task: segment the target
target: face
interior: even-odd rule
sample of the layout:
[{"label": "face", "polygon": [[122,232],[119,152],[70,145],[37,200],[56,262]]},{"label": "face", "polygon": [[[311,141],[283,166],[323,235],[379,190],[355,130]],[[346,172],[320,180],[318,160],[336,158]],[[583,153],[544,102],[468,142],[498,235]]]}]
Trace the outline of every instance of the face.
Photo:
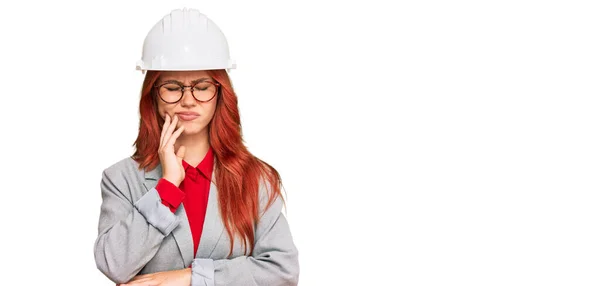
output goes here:
[{"label": "face", "polygon": [[[175,103],[167,103],[159,98],[157,98],[158,112],[163,119],[166,119],[165,113],[169,114],[172,122],[175,116],[179,117],[176,130],[182,125],[185,125],[185,129],[181,136],[192,135],[207,131],[206,128],[210,122],[215,112],[218,95],[214,96],[209,102],[203,102],[196,100],[192,94],[192,88],[186,87],[181,100]],[[199,96],[208,89],[206,84],[201,81],[209,80],[215,82],[206,71],[163,71],[155,84],[160,85],[167,82],[178,83],[187,86],[191,86],[199,82],[194,91],[199,100],[204,100]],[[161,94],[177,92],[177,85],[170,84],[164,86],[161,90]],[[170,102],[177,100],[168,100],[166,96],[162,96]],[[194,115],[186,115],[183,113],[190,113]],[[215,85],[214,88],[218,90]]]}]

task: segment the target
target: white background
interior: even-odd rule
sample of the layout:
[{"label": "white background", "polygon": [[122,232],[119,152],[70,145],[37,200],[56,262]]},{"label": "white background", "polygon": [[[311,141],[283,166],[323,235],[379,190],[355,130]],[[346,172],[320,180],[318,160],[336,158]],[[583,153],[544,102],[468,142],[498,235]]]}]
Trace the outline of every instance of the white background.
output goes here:
[{"label": "white background", "polygon": [[279,169],[288,195],[287,215],[300,255],[302,285],[598,285],[600,262],[600,97],[600,8],[591,1],[145,1],[3,1],[0,19],[2,154],[2,232],[0,244],[1,285],[114,285],[97,270],[93,256],[100,202],[101,170],[132,154],[138,126],[138,101],[143,75],[135,69],[147,31],[174,8],[197,8],[214,20],[226,35],[238,68],[231,73],[241,112],[244,139],[252,153]]}]

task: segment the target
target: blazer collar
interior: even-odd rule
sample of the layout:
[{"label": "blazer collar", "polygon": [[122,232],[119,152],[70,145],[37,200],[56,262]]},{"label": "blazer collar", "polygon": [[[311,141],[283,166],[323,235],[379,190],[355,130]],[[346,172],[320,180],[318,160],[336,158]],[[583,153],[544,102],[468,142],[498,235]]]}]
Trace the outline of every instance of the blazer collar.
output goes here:
[{"label": "blazer collar", "polygon": [[[218,191],[215,182],[215,172],[212,172],[212,177],[209,191],[209,195],[205,219],[198,249],[196,254],[196,258],[210,258],[224,230],[224,226],[219,212],[218,201]],[[178,246],[183,262],[186,267],[194,261],[193,240],[189,223],[185,209],[182,202],[175,213],[181,223],[171,232]],[[144,184],[148,191],[155,187],[162,175],[162,165],[159,163],[156,168],[147,172],[144,171]],[[213,161],[213,170],[215,169]]]}]

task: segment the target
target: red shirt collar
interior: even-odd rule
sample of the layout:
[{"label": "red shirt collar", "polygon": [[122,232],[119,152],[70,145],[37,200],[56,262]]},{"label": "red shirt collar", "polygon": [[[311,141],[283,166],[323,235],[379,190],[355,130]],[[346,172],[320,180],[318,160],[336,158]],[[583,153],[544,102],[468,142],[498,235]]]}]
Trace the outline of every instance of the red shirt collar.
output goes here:
[{"label": "red shirt collar", "polygon": [[[214,158],[212,147],[209,147],[207,154],[205,156],[201,162],[195,168],[201,173],[208,179],[211,180],[212,170],[213,170]],[[192,168],[193,167],[184,160],[182,160],[182,164],[184,168],[184,170],[188,171],[188,168]]]}]

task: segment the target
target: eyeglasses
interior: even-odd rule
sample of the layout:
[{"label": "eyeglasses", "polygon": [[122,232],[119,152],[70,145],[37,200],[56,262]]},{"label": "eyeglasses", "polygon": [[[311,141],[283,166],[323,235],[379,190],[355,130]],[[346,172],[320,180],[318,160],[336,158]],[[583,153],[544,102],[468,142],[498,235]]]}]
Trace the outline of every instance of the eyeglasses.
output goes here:
[{"label": "eyeglasses", "polygon": [[178,82],[173,82],[171,81],[154,86],[157,90],[159,97],[165,102],[170,104],[179,102],[183,97],[185,88],[191,88],[191,92],[193,97],[198,101],[203,102],[207,102],[213,99],[216,95],[221,85],[216,82],[205,80],[197,83],[191,86],[186,86]]}]

